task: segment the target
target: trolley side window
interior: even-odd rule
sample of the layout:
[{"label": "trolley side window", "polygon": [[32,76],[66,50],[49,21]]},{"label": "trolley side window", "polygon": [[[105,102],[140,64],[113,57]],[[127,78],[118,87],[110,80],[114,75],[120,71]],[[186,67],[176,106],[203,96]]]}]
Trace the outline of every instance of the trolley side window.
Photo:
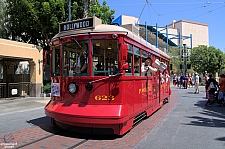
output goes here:
[{"label": "trolley side window", "polygon": [[55,76],[59,76],[60,74],[60,46],[58,45],[52,48],[52,75]]},{"label": "trolley side window", "polygon": [[93,76],[106,76],[118,73],[118,44],[117,40],[93,40],[93,61]]},{"label": "trolley side window", "polygon": [[134,46],[134,76],[140,76],[140,67],[141,69],[140,64],[140,49]]},{"label": "trolley side window", "polygon": [[[147,57],[150,57],[151,59],[151,65],[150,63],[151,67],[153,63],[153,58],[150,52],[147,52]],[[147,76],[150,76],[151,74],[148,70]]]},{"label": "trolley side window", "polygon": [[[142,67],[144,67],[147,56],[147,52],[143,50],[142,53]],[[142,76],[145,76],[145,74],[146,73],[142,72]]]},{"label": "trolley side window", "polygon": [[88,74],[88,42],[86,41],[74,41],[76,42],[64,43],[63,46],[63,76],[87,76]]},{"label": "trolley side window", "polygon": [[132,76],[132,70],[133,72],[132,63],[133,59],[132,46],[131,44],[128,44],[128,51],[127,55],[128,53],[128,58],[127,63],[129,64],[129,68],[130,69],[126,70],[125,75],[128,76]]}]

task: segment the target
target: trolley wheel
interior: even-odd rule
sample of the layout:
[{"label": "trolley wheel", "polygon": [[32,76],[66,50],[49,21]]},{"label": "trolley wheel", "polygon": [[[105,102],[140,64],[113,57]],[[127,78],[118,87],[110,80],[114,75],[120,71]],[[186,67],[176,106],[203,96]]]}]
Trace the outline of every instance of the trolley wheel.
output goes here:
[{"label": "trolley wheel", "polygon": [[56,123],[55,119],[51,118],[51,124],[54,126],[58,127],[58,125]]},{"label": "trolley wheel", "polygon": [[55,128],[60,129],[66,130],[70,130],[74,127],[72,125],[68,125],[57,121],[53,118],[51,118],[51,123]]},{"label": "trolley wheel", "polygon": [[51,118],[51,123],[53,126],[54,127],[57,129],[62,129],[60,125],[58,123],[54,118]]}]

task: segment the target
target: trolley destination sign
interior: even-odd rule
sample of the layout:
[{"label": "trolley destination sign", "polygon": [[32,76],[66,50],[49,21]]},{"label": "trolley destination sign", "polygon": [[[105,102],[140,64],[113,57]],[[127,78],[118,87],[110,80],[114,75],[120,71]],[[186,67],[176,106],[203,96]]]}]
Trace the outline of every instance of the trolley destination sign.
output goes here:
[{"label": "trolley destination sign", "polygon": [[59,28],[59,32],[73,30],[75,30],[87,28],[92,28],[94,27],[93,18],[88,18],[86,19],[85,19],[73,21],[62,23],[61,23]]}]

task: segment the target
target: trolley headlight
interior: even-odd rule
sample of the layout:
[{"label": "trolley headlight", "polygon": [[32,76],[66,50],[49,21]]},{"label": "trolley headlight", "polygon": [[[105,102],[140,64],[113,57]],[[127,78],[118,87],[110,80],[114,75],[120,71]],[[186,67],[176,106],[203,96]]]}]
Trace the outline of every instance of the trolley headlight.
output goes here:
[{"label": "trolley headlight", "polygon": [[68,91],[72,94],[73,94],[77,93],[79,88],[78,87],[77,83],[70,83],[68,86]]}]

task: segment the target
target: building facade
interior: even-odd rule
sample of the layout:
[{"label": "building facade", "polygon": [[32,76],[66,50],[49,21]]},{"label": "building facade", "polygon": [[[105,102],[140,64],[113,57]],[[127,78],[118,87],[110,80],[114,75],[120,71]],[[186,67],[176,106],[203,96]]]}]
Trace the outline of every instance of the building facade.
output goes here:
[{"label": "building facade", "polygon": [[41,93],[43,78],[42,68],[43,50],[38,49],[35,45],[3,39],[0,39],[0,98],[3,98],[23,96],[40,97]]},{"label": "building facade", "polygon": [[[167,38],[178,46],[183,46],[184,43],[188,48],[198,47],[198,45],[204,45],[209,46],[209,36],[208,25],[206,24],[195,22],[184,20],[177,21],[173,20],[171,24],[163,26],[164,27],[154,26],[150,26],[146,24],[144,25],[140,25],[139,23],[139,19],[132,16],[121,15],[112,22],[115,23],[115,24],[125,26],[128,24],[134,24],[132,25],[137,27],[136,28],[130,29],[131,27],[126,28],[132,31],[136,31],[137,28],[140,32],[140,26],[144,27],[147,26],[148,30],[148,31],[153,32],[148,35],[151,39],[149,40],[151,44],[156,44],[154,45],[158,46],[158,42],[162,42],[162,39],[164,39],[164,46],[162,46],[162,48],[166,48],[165,44],[168,44],[165,39]],[[139,32],[142,37],[145,38],[146,34]],[[154,38],[155,38],[153,41],[153,37],[152,33],[153,34],[155,34]],[[160,44],[163,45],[162,43],[159,43],[159,47],[160,49]],[[158,39],[156,41],[156,38],[160,38]],[[174,46],[174,44],[171,45]],[[143,32],[143,28],[142,31]]]},{"label": "building facade", "polygon": [[[180,41],[178,40],[173,40],[177,45],[181,44],[181,45],[185,44],[190,47],[197,47],[200,45],[204,45],[209,46],[209,38],[208,25],[206,24],[195,22],[185,20],[182,20],[178,21],[173,21],[173,23],[168,25],[168,31],[171,35],[172,32],[173,34],[177,32],[177,35],[180,35]],[[191,37],[191,41],[190,38],[187,37]]]}]

